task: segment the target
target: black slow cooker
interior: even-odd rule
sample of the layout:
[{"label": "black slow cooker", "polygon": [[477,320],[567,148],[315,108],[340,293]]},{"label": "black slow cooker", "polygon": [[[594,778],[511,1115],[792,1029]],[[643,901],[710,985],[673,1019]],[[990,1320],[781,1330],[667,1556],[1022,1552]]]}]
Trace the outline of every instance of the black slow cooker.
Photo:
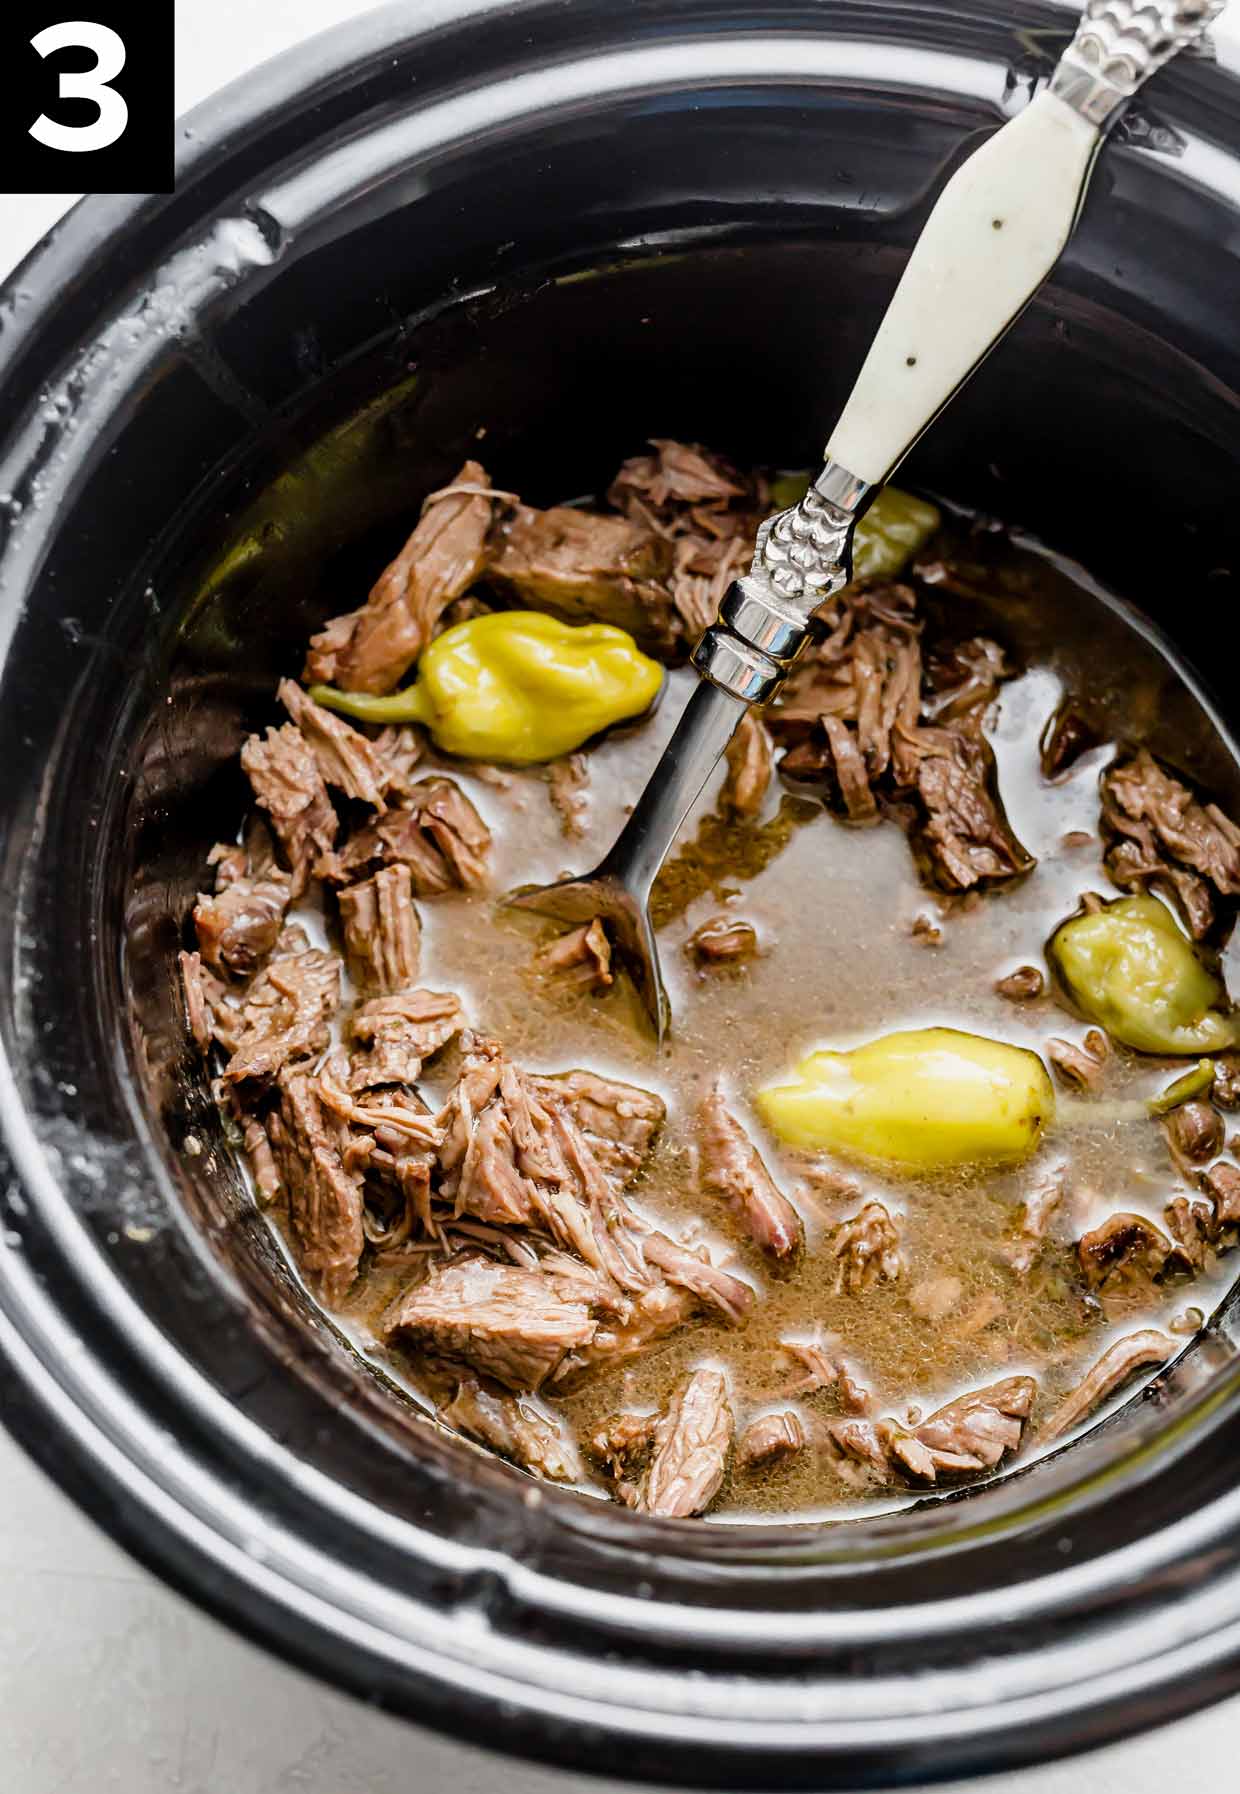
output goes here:
[{"label": "black slow cooker", "polygon": [[[858,1523],[761,1529],[646,1520],[535,1482],[420,1419],[306,1300],[257,1216],[187,1045],[172,964],[207,847],[239,812],[235,751],[316,622],[354,599],[418,503],[481,439],[494,480],[540,502],[591,489],[650,433],[706,440],[746,461],[814,461],[939,183],[1045,76],[1072,29],[1061,5],[987,0],[484,0],[430,30],[406,0],[262,68],[184,123],[174,195],[90,199],[71,214],[0,295],[0,829],[3,1413],[22,1442],[103,1525],[158,1572],[284,1657],[472,1742],[620,1775],[736,1786],[881,1784],[1030,1761],[1174,1716],[1240,1686],[1240,1361],[1234,1305],[1225,1304],[1170,1375],[1076,1445],[987,1487]],[[1240,513],[1240,80],[1204,56],[1160,75],[1105,152],[1080,229],[1051,286],[915,454],[910,480],[1026,526],[1134,600],[1189,660],[1225,723],[1240,728],[1234,653]]]}]

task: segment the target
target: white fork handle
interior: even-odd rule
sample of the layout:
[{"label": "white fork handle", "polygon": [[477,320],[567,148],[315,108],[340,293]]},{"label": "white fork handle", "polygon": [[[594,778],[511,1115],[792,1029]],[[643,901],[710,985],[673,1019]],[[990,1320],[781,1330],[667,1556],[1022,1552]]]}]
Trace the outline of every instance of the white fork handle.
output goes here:
[{"label": "white fork handle", "polygon": [[1075,223],[1103,133],[1055,94],[1045,90],[965,161],[943,190],[919,238],[827,448],[827,457],[874,487],[883,483],[981,360],[1024,309],[1061,254]]}]

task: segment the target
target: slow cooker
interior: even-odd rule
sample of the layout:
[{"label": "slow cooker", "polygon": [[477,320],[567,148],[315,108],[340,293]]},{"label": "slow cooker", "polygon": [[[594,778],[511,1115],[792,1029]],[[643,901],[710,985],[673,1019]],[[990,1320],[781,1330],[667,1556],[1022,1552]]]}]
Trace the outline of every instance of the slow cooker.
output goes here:
[{"label": "slow cooker", "polygon": [[[56,230],[0,294],[0,851],[3,1415],[25,1446],[115,1537],[180,1588],[275,1651],[372,1700],[494,1748],[621,1775],[719,1786],[883,1785],[1043,1759],[1185,1712],[1240,1685],[1240,1339],[1228,1300],[1169,1375],[1070,1448],[976,1490],[845,1525],[759,1528],[645,1520],[539,1483],[436,1428],[367,1365],[303,1294],[257,1213],[188,1047],[172,964],[208,847],[239,813],[235,752],[313,626],[365,583],[423,494],[444,481],[481,437],[494,480],[540,503],[591,489],[650,433],[705,440],[747,462],[812,463],[943,177],[1045,77],[1073,28],[1062,5],[961,0],[481,0],[432,28],[410,0],[352,23],[261,69],[183,121],[174,194],[90,198]],[[1160,75],[1107,148],[1071,250],[1035,306],[915,453],[909,481],[1028,528],[1134,601],[1185,658],[1226,726],[1240,727],[1233,658],[1240,517],[1240,78],[1204,55]]]}]

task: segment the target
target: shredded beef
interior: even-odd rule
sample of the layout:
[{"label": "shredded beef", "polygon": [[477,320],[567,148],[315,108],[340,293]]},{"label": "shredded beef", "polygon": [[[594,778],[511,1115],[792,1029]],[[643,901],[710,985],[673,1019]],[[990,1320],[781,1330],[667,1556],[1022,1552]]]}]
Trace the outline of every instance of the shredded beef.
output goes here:
[{"label": "shredded beef", "polygon": [[356,1092],[375,1086],[416,1083],[424,1063],[464,1029],[466,1017],[458,996],[421,989],[402,989],[394,993],[369,1000],[354,1010],[349,1022],[349,1035],[358,1048],[351,1056],[348,1083],[349,1091]]},{"label": "shredded beef", "polygon": [[683,1519],[703,1512],[710,1504],[722,1483],[735,1425],[724,1376],[715,1370],[699,1369],[679,1388],[655,1425],[652,1457],[632,1503],[642,1512]]},{"label": "shredded beef", "polygon": [[758,936],[751,923],[731,916],[722,915],[709,918],[692,933],[686,943],[686,949],[701,965],[711,965],[743,962],[757,956],[759,949]]},{"label": "shredded beef", "polygon": [[700,1304],[689,1290],[660,1282],[635,1295],[628,1318],[617,1322],[601,1320],[590,1343],[567,1358],[552,1380],[557,1389],[566,1391],[577,1386],[596,1369],[610,1370],[634,1358],[643,1357],[693,1318]]},{"label": "shredded beef", "polygon": [[285,678],[279,685],[277,695],[310,748],[324,783],[340,790],[348,797],[364,802],[381,811],[386,807],[387,772],[371,741],[342,718],[317,703],[294,681]]},{"label": "shredded beef", "polygon": [[773,742],[765,721],[752,709],[744,715],[725,751],[727,771],[720,794],[719,807],[724,815],[736,820],[750,820],[759,813],[771,781],[773,768]]},{"label": "shredded beef", "polygon": [[670,545],[644,523],[565,506],[541,511],[518,504],[498,527],[487,578],[500,592],[522,606],[550,611],[572,621],[602,621],[624,628],[646,648],[666,654],[677,645],[683,629],[665,583],[673,562]]},{"label": "shredded beef", "polygon": [[617,1186],[623,1188],[637,1175],[666,1116],[666,1105],[659,1096],[640,1088],[584,1069],[530,1079],[535,1090],[549,1092],[565,1104],[596,1159]]},{"label": "shredded beef", "polygon": [[943,1478],[991,1470],[1020,1446],[1024,1427],[1038,1390],[1034,1378],[1017,1375],[959,1397],[915,1426],[904,1426],[894,1420],[845,1419],[828,1423],[828,1434],[837,1452],[886,1482],[897,1480],[933,1485]]},{"label": "shredded beef", "polygon": [[1133,1334],[1115,1343],[1098,1361],[1083,1380],[1060,1404],[1040,1429],[1039,1437],[1044,1443],[1060,1438],[1088,1416],[1138,1370],[1153,1365],[1163,1365],[1173,1356],[1176,1348],[1172,1340],[1158,1331],[1146,1329]]},{"label": "shredded beef", "polygon": [[382,1322],[385,1337],[402,1337],[437,1355],[460,1360],[512,1389],[536,1391],[559,1366],[568,1353],[589,1343],[597,1327],[586,1302],[562,1295],[553,1276],[476,1256],[465,1255],[432,1266],[426,1279],[401,1296]]},{"label": "shredded beef", "polygon": [[308,947],[300,930],[287,930],[289,951],[281,951],[281,942],[263,970],[254,979],[244,995],[235,1047],[223,1073],[225,1081],[233,1087],[262,1085],[271,1081],[283,1068],[323,1052],[329,1041],[328,1023],[339,1004],[341,961],[336,954]]},{"label": "shredded beef", "polygon": [[393,690],[430,640],[442,611],[478,579],[486,566],[488,537],[496,505],[488,476],[477,462],[467,461],[443,494],[432,494],[418,523],[394,561],[383,572],[360,609],[332,619],[312,640],[305,668],[306,680],[379,695]]},{"label": "shredded beef", "polygon": [[791,1259],[804,1244],[804,1227],[796,1210],[775,1184],[762,1159],[740,1122],[731,1113],[717,1087],[700,1104],[698,1115],[701,1185],[706,1192],[727,1202],[748,1237],[772,1257],[783,1260]]},{"label": "shredded beef", "polygon": [[381,869],[370,879],[339,891],[339,906],[349,970],[362,990],[388,994],[414,984],[419,970],[421,926],[412,898],[412,877],[408,866],[400,863]]},{"label": "shredded beef", "polygon": [[339,1131],[319,1098],[315,1079],[295,1069],[281,1075],[280,1106],[268,1122],[268,1134],[282,1184],[288,1193],[289,1214],[302,1268],[328,1305],[337,1306],[348,1293],[356,1277],[363,1246],[361,1177],[345,1169],[340,1150]]},{"label": "shredded beef", "polygon": [[881,1202],[869,1201],[856,1215],[842,1223],[835,1231],[829,1252],[835,1264],[832,1286],[835,1293],[860,1294],[880,1281],[892,1281],[900,1275],[902,1267],[899,1250],[900,1236],[898,1224]]},{"label": "shredded beef", "polygon": [[457,1431],[485,1445],[546,1479],[570,1482],[579,1479],[581,1468],[573,1441],[559,1421],[528,1398],[520,1398],[490,1390],[472,1376],[459,1379],[452,1400],[439,1409],[440,1418]]},{"label": "shredded beef", "polygon": [[221,1019],[229,1038],[235,1038],[235,1026],[226,1006],[226,986],[204,967],[201,956],[195,952],[181,951],[178,959],[187,1018],[192,1036],[202,1053],[208,1052],[214,1040],[220,1038],[219,1028]]},{"label": "shredded beef", "polygon": [[941,651],[924,670],[914,595],[908,586],[896,585],[842,593],[822,618],[827,635],[796,669],[767,717],[772,731],[790,747],[779,769],[785,777],[825,784],[828,796],[853,822],[870,822],[885,803],[903,821],[928,877],[948,891],[966,891],[982,884],[1004,882],[1028,872],[1035,862],[1010,830],[998,795],[994,758],[981,726],[986,707],[1008,669],[999,646],[981,637]]},{"label": "shredded beef", "polygon": [[274,1200],[282,1187],[282,1179],[271,1145],[267,1130],[262,1121],[253,1115],[246,1119],[243,1132],[243,1144],[254,1176],[256,1192],[260,1204],[265,1205]]},{"label": "shredded beef", "polygon": [[797,1414],[790,1409],[761,1416],[747,1426],[738,1443],[737,1452],[738,1469],[749,1471],[768,1469],[797,1455],[804,1447],[806,1440],[804,1428]]},{"label": "shredded beef", "polygon": [[1115,762],[1102,775],[1102,826],[1108,845],[1105,863],[1112,880],[1123,889],[1134,890],[1150,886],[1173,893],[1195,940],[1205,938],[1220,915],[1219,900],[1240,897],[1240,829],[1213,803],[1200,804],[1185,784],[1166,771],[1144,747],[1129,758]]},{"label": "shredded beef", "polygon": [[536,953],[533,963],[541,973],[554,977],[561,986],[572,988],[587,988],[599,992],[609,987],[615,980],[611,969],[612,949],[601,919],[595,916],[590,922],[556,938]]},{"label": "shredded beef", "polygon": [[415,783],[403,804],[352,835],[339,854],[330,857],[322,869],[336,882],[347,882],[357,874],[383,865],[402,864],[409,868],[414,896],[431,897],[456,888],[482,889],[489,878],[490,832],[467,796],[451,779],[435,777]]},{"label": "shredded beef", "polygon": [[241,764],[251,783],[258,803],[268,812],[292,873],[292,897],[300,896],[319,862],[331,854],[339,824],[313,751],[297,725],[290,723],[250,736],[241,749]]}]

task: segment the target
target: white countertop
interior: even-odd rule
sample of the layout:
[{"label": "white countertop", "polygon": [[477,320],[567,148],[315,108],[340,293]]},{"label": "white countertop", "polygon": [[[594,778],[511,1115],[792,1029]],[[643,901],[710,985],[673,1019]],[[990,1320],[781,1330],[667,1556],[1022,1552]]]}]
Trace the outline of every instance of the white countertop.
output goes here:
[{"label": "white countertop", "polygon": [[[0,1784],[8,1794],[383,1794],[487,1794],[502,1780],[506,1794],[550,1794],[571,1785],[570,1777],[506,1763],[429,1735],[339,1695],[245,1643],[162,1586],[98,1532],[0,1432],[0,1584],[5,1600],[0,1639]],[[1165,1794],[1185,1784],[1224,1790],[1234,1785],[1240,1726],[1240,1697],[1156,1734],[1067,1763],[943,1789],[947,1794]],[[368,8],[351,0],[177,0],[177,110],[183,110],[238,73],[315,31]],[[0,277],[44,233],[76,195],[1,195],[0,200]],[[1225,40],[1240,50],[1240,0],[1233,0],[1222,26]],[[422,0],[428,17],[451,11],[455,0]]]}]

